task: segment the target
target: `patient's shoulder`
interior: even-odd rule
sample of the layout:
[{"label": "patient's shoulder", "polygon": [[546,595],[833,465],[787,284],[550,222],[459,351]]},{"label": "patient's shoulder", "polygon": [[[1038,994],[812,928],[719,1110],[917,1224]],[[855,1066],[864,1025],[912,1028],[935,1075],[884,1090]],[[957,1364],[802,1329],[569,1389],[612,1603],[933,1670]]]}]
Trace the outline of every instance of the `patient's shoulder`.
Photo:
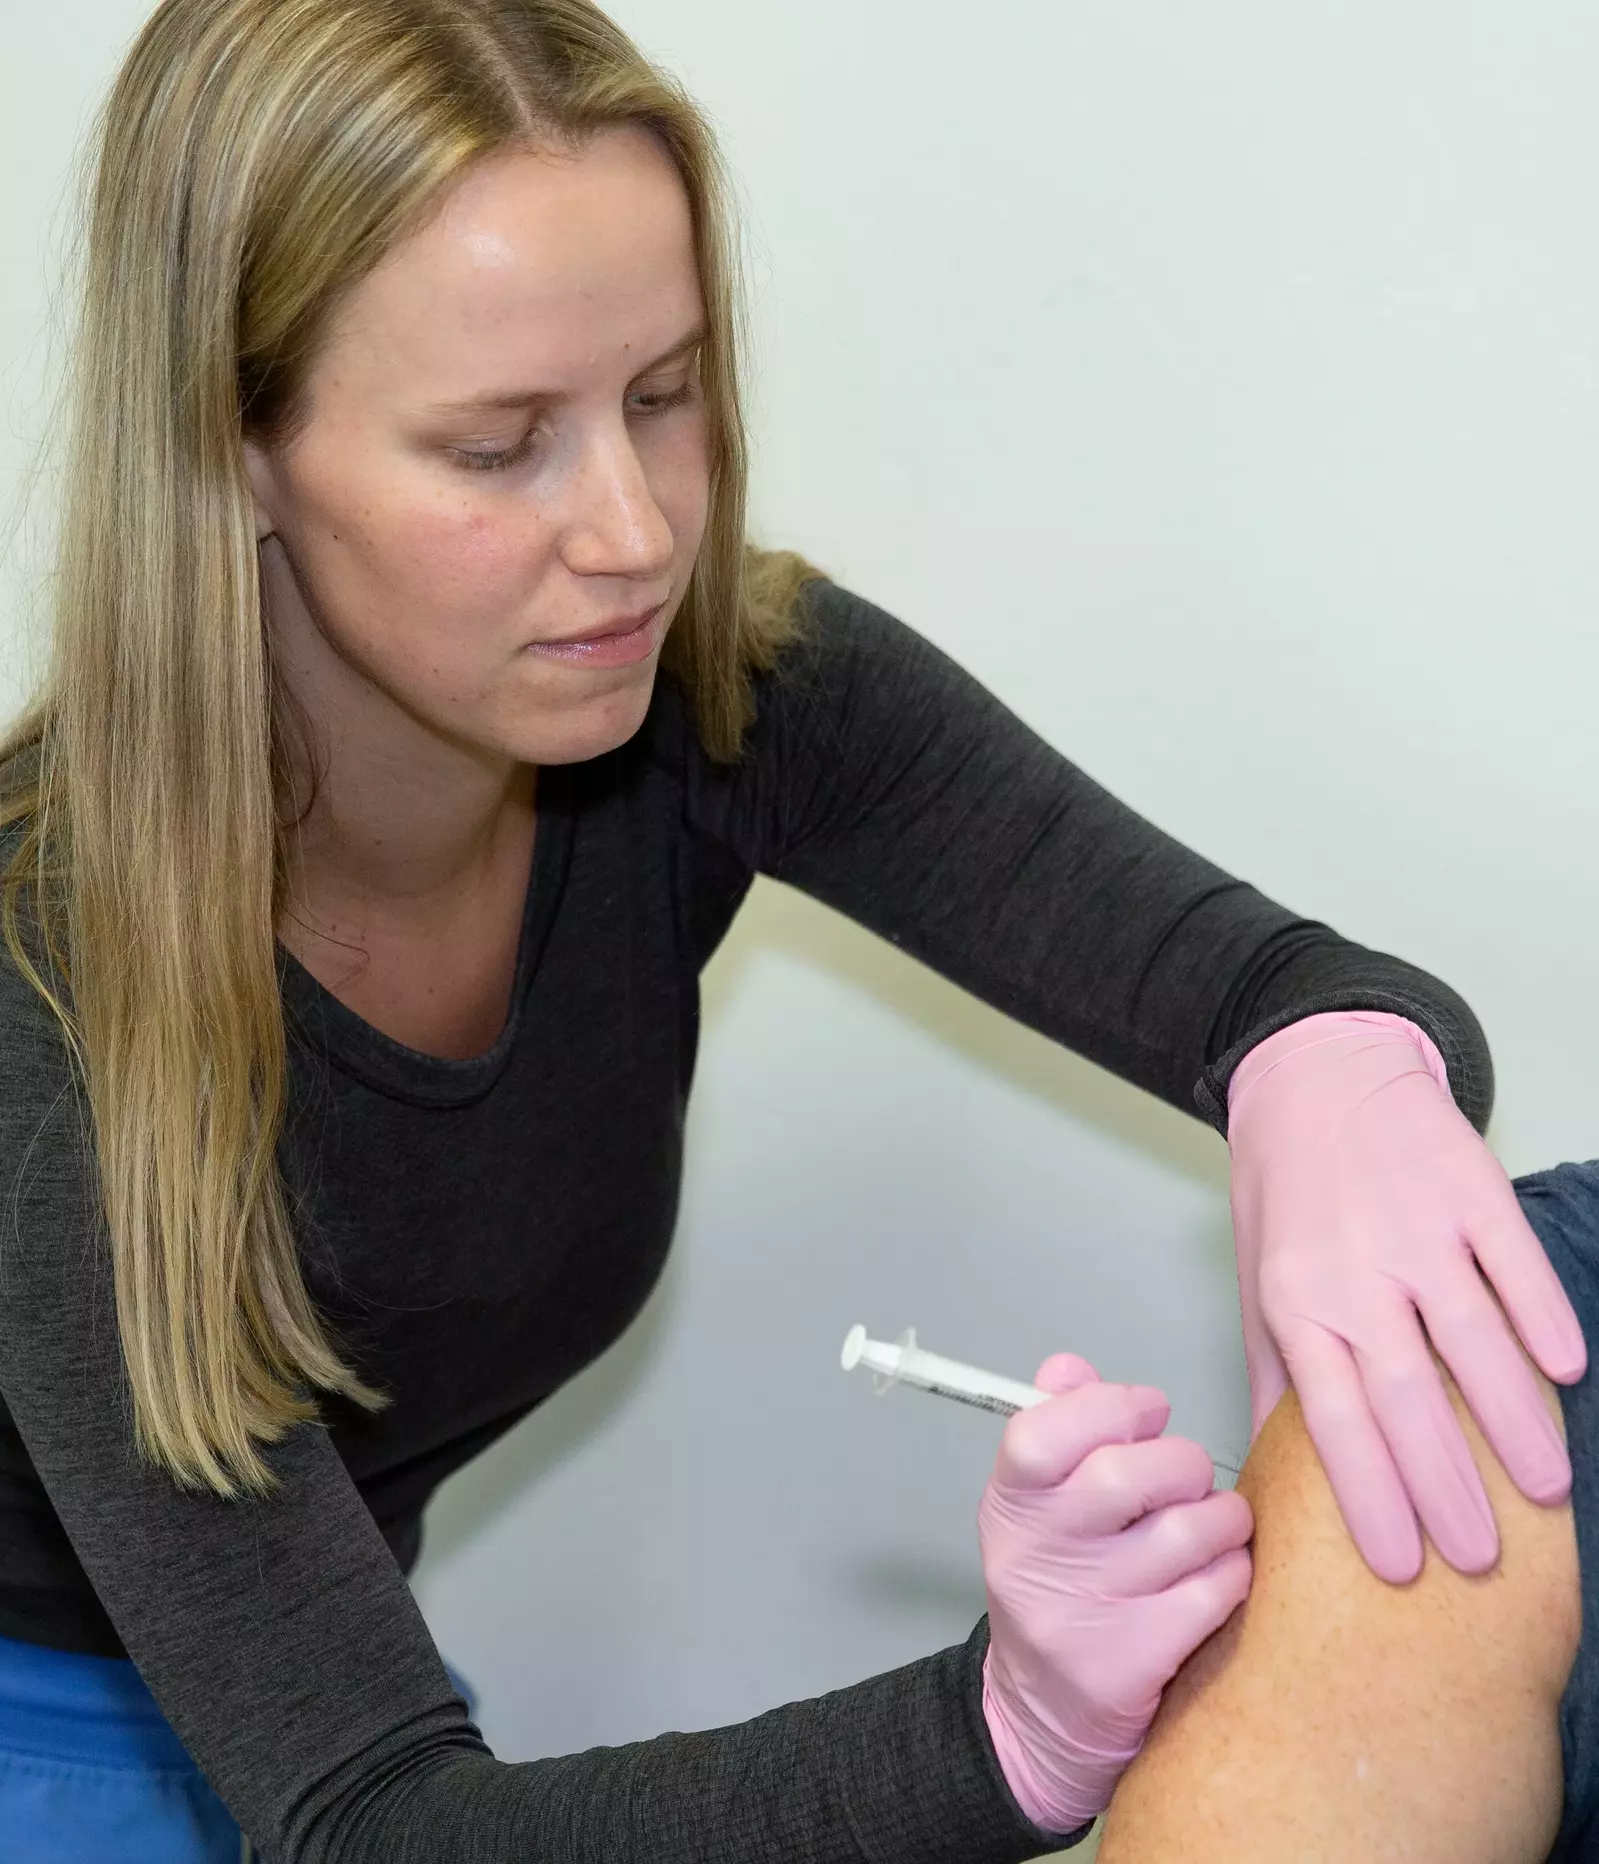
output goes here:
[{"label": "patient's shoulder", "polygon": [[[1121,1785],[1108,1824],[1101,1864],[1142,1864],[1181,1855],[1188,1864],[1242,1864],[1400,1854],[1421,1864],[1531,1864],[1546,1857],[1560,1818],[1562,1765],[1557,1711],[1581,1633],[1578,1576],[1571,1510],[1538,1508],[1515,1490],[1451,1388],[1500,1525],[1502,1558],[1491,1574],[1466,1578],[1429,1550],[1421,1576],[1400,1588],[1371,1575],[1349,1538],[1292,1392],[1268,1421],[1239,1480],[1256,1516],[1255,1575],[1250,1600],[1171,1685],[1146,1749]],[[1558,1399],[1545,1383],[1544,1398],[1558,1418]]]},{"label": "patient's shoulder", "polygon": [[[1450,1399],[1467,1435],[1500,1530],[1501,1559],[1486,1575],[1462,1576],[1426,1544],[1422,1573],[1407,1586],[1392,1586],[1373,1576],[1350,1539],[1292,1391],[1268,1421],[1238,1483],[1257,1514],[1256,1573],[1262,1620],[1307,1619],[1297,1636],[1330,1661],[1376,1662],[1421,1705],[1458,1674],[1477,1688],[1492,1678],[1558,1701],[1570,1671],[1582,1625],[1571,1507],[1542,1507],[1523,1498],[1486,1442],[1453,1381],[1446,1378]],[[1537,1374],[1544,1401],[1563,1429],[1557,1389]]]}]

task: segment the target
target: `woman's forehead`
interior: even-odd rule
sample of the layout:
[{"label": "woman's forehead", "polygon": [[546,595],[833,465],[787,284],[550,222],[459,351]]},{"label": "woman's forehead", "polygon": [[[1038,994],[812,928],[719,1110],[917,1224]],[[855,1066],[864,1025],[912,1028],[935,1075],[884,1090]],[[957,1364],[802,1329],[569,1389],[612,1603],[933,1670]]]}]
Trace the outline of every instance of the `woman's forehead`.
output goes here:
[{"label": "woman's forehead", "polygon": [[404,382],[407,401],[427,405],[520,386],[519,375],[536,366],[550,378],[543,387],[558,393],[598,370],[645,367],[695,328],[703,317],[688,190],[670,157],[652,136],[632,130],[607,132],[572,153],[507,155],[485,163],[466,176],[423,227],[393,251],[351,296],[326,348],[324,363],[348,389]]}]

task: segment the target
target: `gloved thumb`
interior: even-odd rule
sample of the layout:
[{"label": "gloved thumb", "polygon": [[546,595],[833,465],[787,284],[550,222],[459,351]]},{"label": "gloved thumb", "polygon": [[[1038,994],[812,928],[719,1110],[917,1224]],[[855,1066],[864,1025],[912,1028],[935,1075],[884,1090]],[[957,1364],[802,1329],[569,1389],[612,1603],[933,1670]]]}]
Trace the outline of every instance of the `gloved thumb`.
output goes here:
[{"label": "gloved thumb", "polygon": [[1035,1385],[1053,1395],[1061,1395],[1098,1380],[1098,1373],[1087,1360],[1073,1353],[1061,1353],[1052,1355],[1044,1361],[1034,1379]]}]

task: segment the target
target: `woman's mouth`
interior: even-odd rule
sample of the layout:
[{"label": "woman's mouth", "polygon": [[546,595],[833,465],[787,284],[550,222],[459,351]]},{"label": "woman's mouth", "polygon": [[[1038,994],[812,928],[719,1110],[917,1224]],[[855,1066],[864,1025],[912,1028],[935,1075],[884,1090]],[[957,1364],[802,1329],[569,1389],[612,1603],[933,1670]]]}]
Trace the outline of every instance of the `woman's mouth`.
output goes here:
[{"label": "woman's mouth", "polygon": [[664,636],[667,603],[663,602],[640,616],[618,618],[601,624],[591,632],[553,640],[529,643],[525,651],[541,658],[594,667],[618,667],[637,663],[647,659],[657,650]]}]

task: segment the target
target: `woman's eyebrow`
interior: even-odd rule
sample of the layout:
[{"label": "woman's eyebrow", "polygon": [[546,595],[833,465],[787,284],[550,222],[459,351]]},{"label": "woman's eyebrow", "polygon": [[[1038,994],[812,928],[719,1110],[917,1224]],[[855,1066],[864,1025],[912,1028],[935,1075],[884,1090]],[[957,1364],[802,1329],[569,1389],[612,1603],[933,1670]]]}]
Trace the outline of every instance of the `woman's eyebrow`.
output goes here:
[{"label": "woman's eyebrow", "polygon": [[[460,399],[430,402],[423,405],[422,411],[428,415],[455,415],[518,408],[537,403],[559,400],[558,392],[546,389],[523,388],[503,391],[489,391]],[[705,343],[707,330],[701,325],[641,368],[636,374],[643,375],[681,358]]]}]

